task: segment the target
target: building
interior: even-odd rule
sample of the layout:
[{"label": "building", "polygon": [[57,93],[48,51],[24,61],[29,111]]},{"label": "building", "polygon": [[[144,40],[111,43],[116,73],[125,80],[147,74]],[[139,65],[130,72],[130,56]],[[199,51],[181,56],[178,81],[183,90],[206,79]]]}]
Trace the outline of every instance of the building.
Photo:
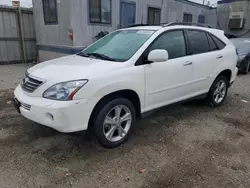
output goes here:
[{"label": "building", "polygon": [[96,36],[104,34],[101,32],[111,32],[117,29],[129,26],[135,24],[156,24],[173,22],[177,21],[194,22],[209,24],[216,27],[216,9],[186,0],[69,0],[33,0],[33,6],[37,41],[37,45],[40,61],[44,61],[50,59],[62,56],[69,54],[73,54],[82,49],[96,40]]},{"label": "building", "polygon": [[218,2],[217,14],[218,20],[218,28],[222,29],[223,30],[228,34],[235,35],[233,36],[240,37],[250,37],[250,0],[222,0]]}]

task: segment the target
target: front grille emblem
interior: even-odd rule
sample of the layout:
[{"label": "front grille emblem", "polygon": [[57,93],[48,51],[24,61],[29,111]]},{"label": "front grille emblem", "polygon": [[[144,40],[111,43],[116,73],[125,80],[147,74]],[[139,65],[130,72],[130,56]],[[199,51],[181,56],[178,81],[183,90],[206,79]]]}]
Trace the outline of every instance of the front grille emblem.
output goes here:
[{"label": "front grille emblem", "polygon": [[24,79],[23,77],[23,85],[25,85],[25,83],[29,80],[26,76]]}]

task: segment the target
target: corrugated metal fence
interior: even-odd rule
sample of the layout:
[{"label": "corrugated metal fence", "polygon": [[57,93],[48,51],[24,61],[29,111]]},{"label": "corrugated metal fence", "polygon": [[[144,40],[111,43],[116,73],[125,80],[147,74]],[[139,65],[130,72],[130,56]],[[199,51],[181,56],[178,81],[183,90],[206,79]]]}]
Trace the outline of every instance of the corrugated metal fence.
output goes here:
[{"label": "corrugated metal fence", "polygon": [[37,56],[36,43],[35,31],[33,17],[33,11],[29,9],[23,8],[20,11],[18,8],[14,7],[0,6],[0,64],[18,63],[25,62],[30,62],[35,61]]}]

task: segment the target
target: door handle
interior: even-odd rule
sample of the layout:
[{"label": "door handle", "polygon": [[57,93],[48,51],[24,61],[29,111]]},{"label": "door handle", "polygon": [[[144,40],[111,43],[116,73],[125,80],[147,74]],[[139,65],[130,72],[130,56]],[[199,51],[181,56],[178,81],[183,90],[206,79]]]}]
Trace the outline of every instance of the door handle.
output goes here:
[{"label": "door handle", "polygon": [[216,58],[216,59],[220,59],[224,57],[222,55],[218,55]]},{"label": "door handle", "polygon": [[188,61],[182,65],[185,66],[189,66],[193,64],[192,62]]}]

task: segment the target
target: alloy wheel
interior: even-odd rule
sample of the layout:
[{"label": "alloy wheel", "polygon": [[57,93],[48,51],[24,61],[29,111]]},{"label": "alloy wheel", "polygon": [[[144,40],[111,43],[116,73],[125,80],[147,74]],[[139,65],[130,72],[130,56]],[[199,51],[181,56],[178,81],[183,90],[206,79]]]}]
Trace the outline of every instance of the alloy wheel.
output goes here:
[{"label": "alloy wheel", "polygon": [[221,103],[224,99],[226,95],[227,89],[227,85],[224,80],[220,80],[216,85],[213,96],[214,97],[214,101],[218,104]]},{"label": "alloy wheel", "polygon": [[119,105],[117,106],[116,106],[109,111],[104,120],[103,127],[103,131],[106,138],[108,140],[112,142],[116,142],[119,141],[125,137],[129,131],[131,127],[132,121],[132,116],[131,112],[127,106],[123,105]]}]

